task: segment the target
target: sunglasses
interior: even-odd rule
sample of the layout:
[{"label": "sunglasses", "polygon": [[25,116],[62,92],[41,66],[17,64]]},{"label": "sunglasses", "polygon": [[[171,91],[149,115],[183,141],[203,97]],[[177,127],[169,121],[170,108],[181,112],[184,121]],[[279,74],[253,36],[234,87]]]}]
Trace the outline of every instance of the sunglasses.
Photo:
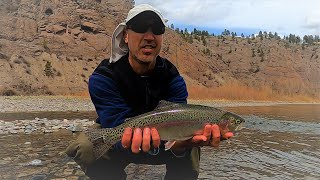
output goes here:
[{"label": "sunglasses", "polygon": [[135,32],[138,33],[146,33],[148,31],[149,27],[150,27],[153,34],[158,35],[164,34],[165,30],[165,27],[159,23],[148,24],[144,24],[140,23],[136,24],[133,23],[133,24],[128,25],[128,29],[130,29]]}]

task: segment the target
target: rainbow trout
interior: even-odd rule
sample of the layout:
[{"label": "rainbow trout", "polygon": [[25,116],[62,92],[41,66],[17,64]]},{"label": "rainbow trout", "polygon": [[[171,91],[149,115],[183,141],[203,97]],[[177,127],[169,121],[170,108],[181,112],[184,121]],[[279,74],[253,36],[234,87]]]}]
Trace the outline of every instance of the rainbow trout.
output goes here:
[{"label": "rainbow trout", "polygon": [[89,128],[83,132],[88,136],[88,138],[93,144],[93,152],[96,159],[100,158],[105,153],[116,143],[121,140],[124,128],[128,127],[135,128],[154,127],[158,130],[161,140],[170,141],[180,141],[189,139],[193,137],[197,131],[203,129],[206,124],[218,124],[222,133],[229,132],[234,132],[239,129],[240,125],[244,122],[244,119],[237,115],[223,110],[208,106],[187,104],[181,104],[164,101],[160,101],[159,105],[152,111],[131,118],[127,118],[123,124],[113,128],[107,128],[97,129]]}]

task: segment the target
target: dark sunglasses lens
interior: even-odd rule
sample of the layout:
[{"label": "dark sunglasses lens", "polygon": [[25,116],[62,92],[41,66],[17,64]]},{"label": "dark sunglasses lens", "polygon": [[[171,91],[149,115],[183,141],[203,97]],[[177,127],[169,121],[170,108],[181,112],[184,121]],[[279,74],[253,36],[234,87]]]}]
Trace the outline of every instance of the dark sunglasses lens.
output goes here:
[{"label": "dark sunglasses lens", "polygon": [[152,28],[152,32],[156,35],[159,35],[164,34],[165,30],[165,27],[161,25],[154,24],[150,27]]},{"label": "dark sunglasses lens", "polygon": [[152,32],[156,35],[160,35],[164,33],[165,31],[165,27],[161,25],[157,24],[148,25],[138,24],[132,24],[129,28],[135,32],[138,33],[144,33],[148,31],[149,27],[151,27]]},{"label": "dark sunglasses lens", "polygon": [[135,32],[138,33],[143,33],[147,32],[148,28],[148,26],[141,25],[137,24],[133,24],[133,26],[132,24],[130,28]]}]

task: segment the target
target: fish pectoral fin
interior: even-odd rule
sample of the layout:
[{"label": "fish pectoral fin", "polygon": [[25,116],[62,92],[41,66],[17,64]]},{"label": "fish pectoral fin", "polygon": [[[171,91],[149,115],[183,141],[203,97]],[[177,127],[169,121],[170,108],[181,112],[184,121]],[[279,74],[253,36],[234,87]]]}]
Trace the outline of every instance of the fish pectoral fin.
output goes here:
[{"label": "fish pectoral fin", "polygon": [[169,141],[165,143],[165,151],[166,151],[172,148],[172,146],[177,142],[175,141]]}]

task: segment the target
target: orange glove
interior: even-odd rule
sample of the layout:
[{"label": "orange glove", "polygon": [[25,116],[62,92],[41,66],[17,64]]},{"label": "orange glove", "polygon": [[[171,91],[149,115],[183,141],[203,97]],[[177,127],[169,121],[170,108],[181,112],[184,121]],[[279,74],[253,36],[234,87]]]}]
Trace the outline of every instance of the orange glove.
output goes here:
[{"label": "orange glove", "polygon": [[142,149],[144,152],[148,152],[150,150],[151,146],[151,141],[154,148],[158,148],[160,145],[160,137],[158,131],[154,128],[149,128],[147,127],[143,129],[143,131],[139,128],[134,129],[133,134],[132,132],[132,128],[125,128],[122,138],[121,142],[123,147],[126,148],[132,147],[131,148],[132,152],[135,153],[139,153],[140,151],[140,147],[142,147]]}]

